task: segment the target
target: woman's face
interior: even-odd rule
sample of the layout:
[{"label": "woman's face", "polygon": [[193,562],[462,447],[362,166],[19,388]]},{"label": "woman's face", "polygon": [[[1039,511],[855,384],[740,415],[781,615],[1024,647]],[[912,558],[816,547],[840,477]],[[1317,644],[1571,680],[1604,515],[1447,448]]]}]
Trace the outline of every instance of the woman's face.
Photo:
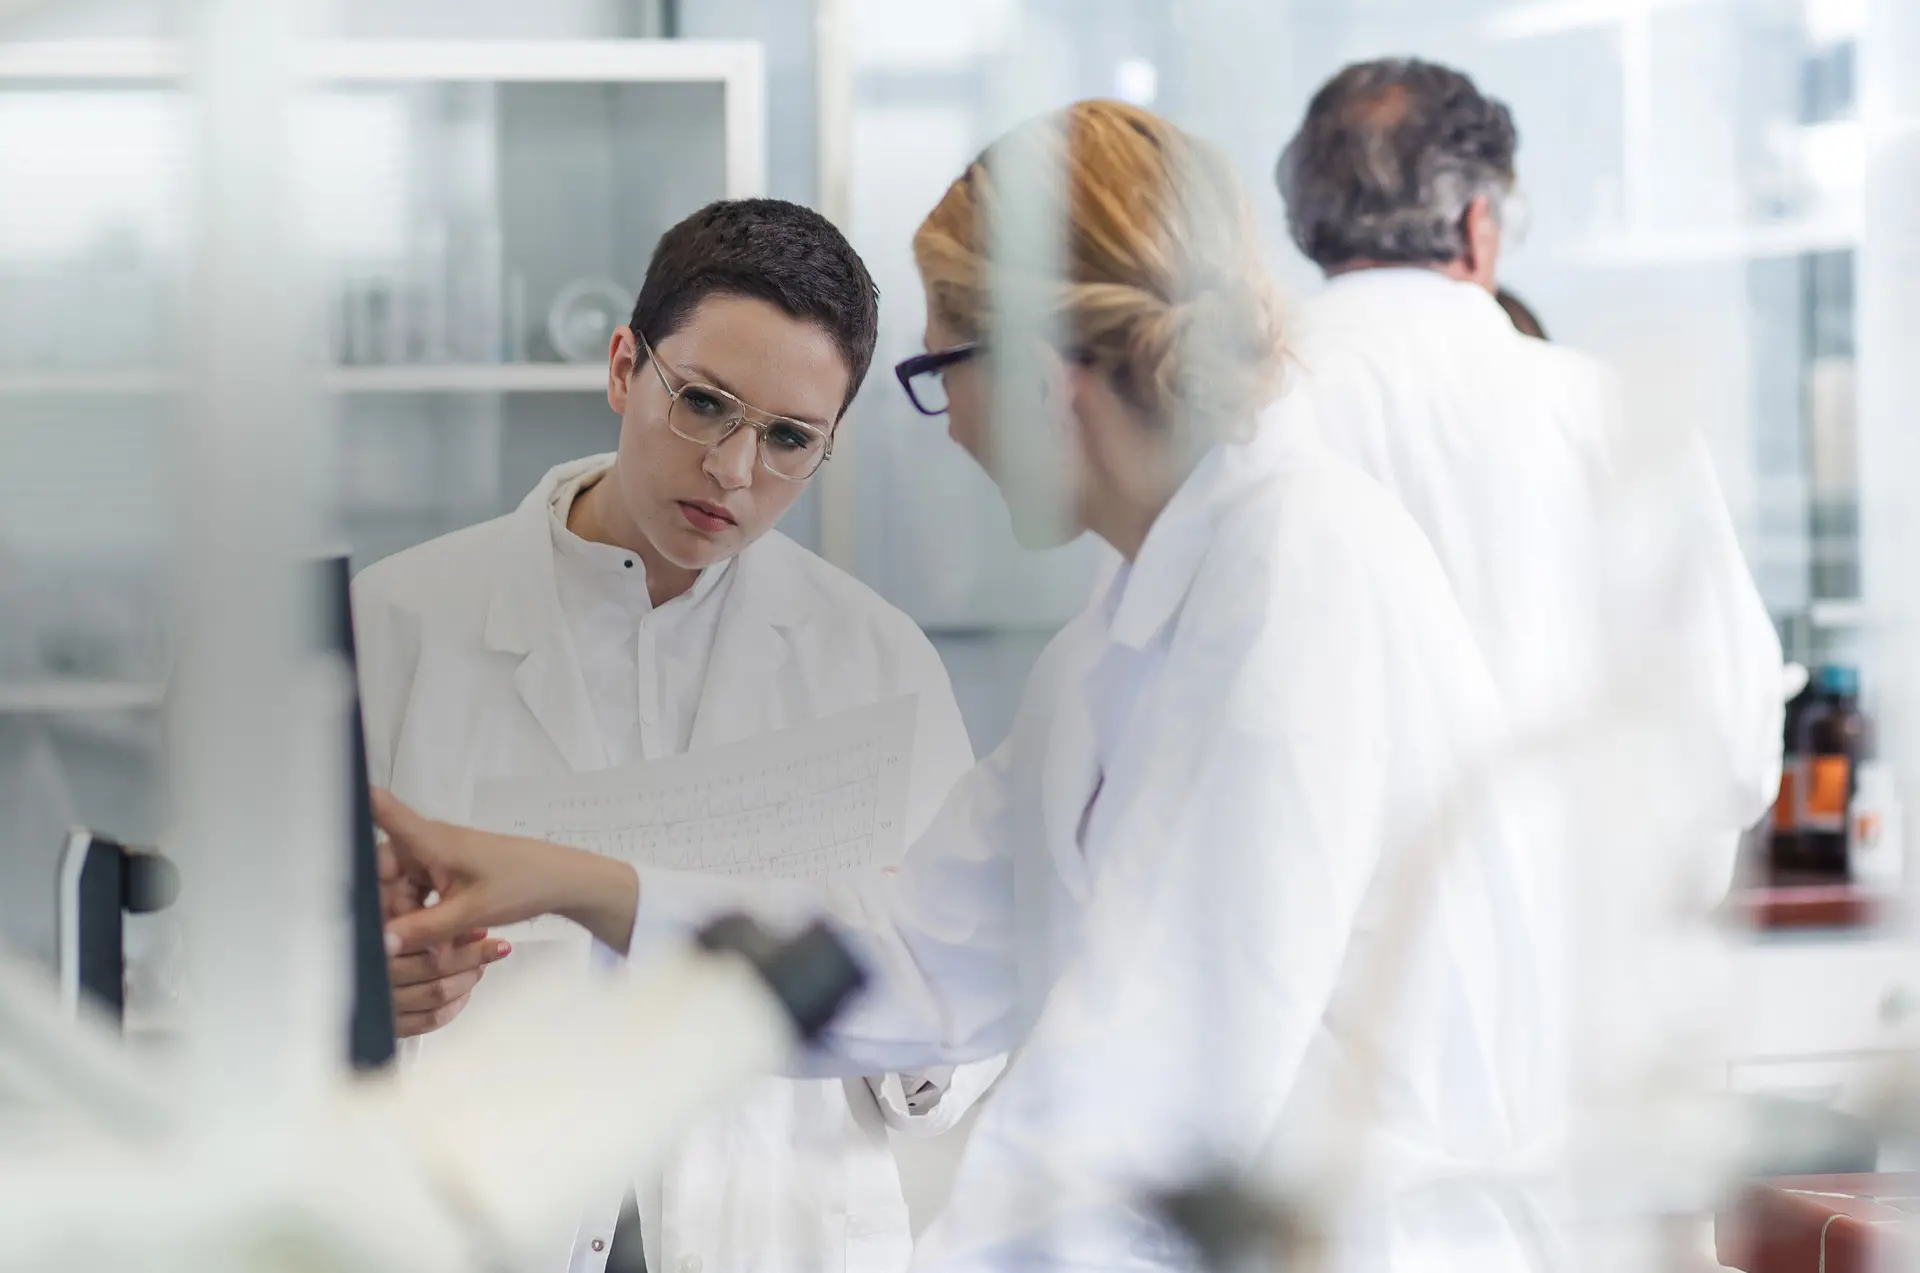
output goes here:
[{"label": "woman's face", "polygon": [[[1080,423],[1073,417],[1070,373],[1056,355],[1043,355],[1034,368],[1037,391],[1017,421],[1000,421],[993,381],[994,369],[987,357],[972,357],[944,370],[949,437],[969,454],[994,481],[1008,507],[1016,537],[1026,547],[1040,549],[1067,543],[1084,528],[1082,480],[1084,465],[1079,449]],[[926,347],[930,352],[954,347],[966,340],[929,307],[925,332]]]},{"label": "woman's face", "polygon": [[697,571],[735,555],[771,528],[798,498],[808,484],[776,476],[759,463],[757,431],[743,425],[717,446],[706,447],[681,437],[668,428],[670,395],[661,378],[677,390],[691,380],[726,391],[760,412],[792,418],[831,433],[848,389],[851,374],[831,336],[818,325],[791,317],[763,300],[715,295],[702,302],[682,326],[657,344],[658,372],[635,337],[624,328],[616,336],[610,359],[609,403],[623,419],[614,476],[619,497],[617,511],[673,566]]},{"label": "woman's face", "polygon": [[[948,436],[973,457],[990,476],[994,473],[988,413],[990,387],[983,373],[982,358],[974,357],[948,367],[942,374],[946,391]],[[925,332],[925,346],[930,351],[946,350],[964,342],[962,337],[929,308]]]}]

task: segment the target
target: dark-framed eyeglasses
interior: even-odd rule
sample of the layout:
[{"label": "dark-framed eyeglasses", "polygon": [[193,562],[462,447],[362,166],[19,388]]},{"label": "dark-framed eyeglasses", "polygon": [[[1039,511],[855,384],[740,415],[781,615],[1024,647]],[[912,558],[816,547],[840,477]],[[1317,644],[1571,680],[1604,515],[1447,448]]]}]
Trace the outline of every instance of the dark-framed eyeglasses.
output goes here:
[{"label": "dark-framed eyeglasses", "polygon": [[757,434],[757,454],[762,467],[776,477],[790,481],[803,481],[813,476],[833,452],[833,435],[809,423],[755,409],[727,391],[687,377],[675,369],[682,382],[677,389],[669,382],[663,363],[644,338],[636,335],[669,398],[668,427],[677,437],[711,449],[724,442],[745,425]]},{"label": "dark-framed eyeglasses", "polygon": [[967,342],[944,349],[917,354],[901,361],[895,366],[895,374],[915,408],[924,415],[933,416],[945,414],[949,406],[944,378],[946,370],[975,356],[983,350],[981,342]]}]

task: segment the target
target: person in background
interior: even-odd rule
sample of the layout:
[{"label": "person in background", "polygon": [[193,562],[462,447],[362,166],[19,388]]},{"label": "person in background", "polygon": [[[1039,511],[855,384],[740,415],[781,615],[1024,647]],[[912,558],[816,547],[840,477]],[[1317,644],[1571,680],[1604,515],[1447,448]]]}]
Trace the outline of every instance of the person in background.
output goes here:
[{"label": "person in background", "polygon": [[1691,819],[1713,832],[1715,853],[1697,856],[1680,883],[1716,899],[1726,888],[1739,832],[1763,814],[1775,795],[1781,752],[1781,653],[1776,633],[1742,556],[1702,438],[1625,414],[1613,375],[1591,357],[1526,336],[1520,309],[1511,323],[1496,296],[1500,258],[1515,206],[1517,132],[1508,109],[1456,70],[1415,59],[1390,59],[1347,66],[1317,92],[1276,167],[1292,240],[1328,277],[1326,288],[1300,308],[1292,338],[1297,380],[1277,410],[1311,413],[1330,447],[1387,485],[1421,526],[1440,559],[1523,737],[1549,733],[1637,693],[1661,698],[1662,727],[1690,761]]},{"label": "person in background", "polygon": [[[711,204],[667,231],[656,246],[631,317],[608,349],[607,401],[621,421],[618,451],[557,466],[506,516],[437,539],[368,567],[352,585],[371,780],[440,817],[466,819],[482,782],[601,769],[715,747],[906,694],[918,698],[907,829],[920,831],[974,758],[943,664],[918,626],[861,584],[772,529],[832,454],[835,433],[869,366],[877,335],[877,291],[856,252],[823,216],[789,202],[755,199]],[[961,1070],[860,1080],[770,1080],[694,1132],[658,1181],[642,1182],[617,1227],[618,1196],[590,1212],[548,1273],[598,1273],[618,1245],[617,1267],[633,1267],[636,1219],[650,1269],[762,1273],[815,1268],[896,1273],[910,1255],[910,1222],[886,1127],[926,1136],[949,1128],[998,1071],[998,1061]],[[482,975],[506,944],[479,931],[391,962],[401,1033],[420,1036],[487,1007]],[[537,953],[526,942],[496,977]],[[589,960],[586,947],[538,955]],[[418,1066],[430,1082],[432,1045]]]},{"label": "person in background", "polygon": [[1515,294],[1503,287],[1495,290],[1495,299],[1515,329],[1522,335],[1545,341],[1549,338],[1537,315]]},{"label": "person in background", "polygon": [[[793,1064],[859,1074],[1017,1051],[967,1146],[950,1202],[914,1254],[917,1268],[956,1270],[1191,1270],[1195,1253],[1165,1230],[1153,1199],[1221,1172],[1270,1171],[1313,1190],[1331,1269],[1545,1269],[1553,1225],[1523,1170],[1548,1152],[1559,1125],[1560,1004],[1551,996],[1553,855],[1514,836],[1476,775],[1500,730],[1497,694],[1431,550],[1390,496],[1289,421],[1271,421],[1260,449],[1247,444],[1280,376],[1280,325],[1246,196],[1226,159],[1163,118],[1117,102],[1092,101],[1024,124],[968,165],[920,226],[913,249],[927,293],[926,350],[895,369],[910,395],[995,479],[1029,547],[1095,533],[1123,560],[1101,596],[1052,641],[1033,669],[1009,739],[964,780],[895,872],[780,883],[780,919],[829,912],[873,979],[865,995]],[[685,931],[722,909],[768,907],[772,893],[430,821],[376,792],[395,882],[410,874],[442,900],[391,922],[388,941],[400,950],[551,909],[618,945]],[[1062,191],[1061,256],[987,253],[997,210],[1034,185]],[[1035,297],[1049,338],[1009,336],[995,316],[1002,296]],[[1039,439],[1063,448],[1062,464],[1027,463]]]}]

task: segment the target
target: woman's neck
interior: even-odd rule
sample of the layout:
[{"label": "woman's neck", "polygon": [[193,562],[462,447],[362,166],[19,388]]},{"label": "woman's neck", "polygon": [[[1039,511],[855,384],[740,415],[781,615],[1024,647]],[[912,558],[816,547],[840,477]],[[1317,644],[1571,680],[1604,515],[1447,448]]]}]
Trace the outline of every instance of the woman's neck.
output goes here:
[{"label": "woman's neck", "polygon": [[1136,559],[1154,523],[1170,497],[1157,503],[1115,502],[1101,509],[1088,509],[1087,528],[1115,549],[1130,563]]},{"label": "woman's neck", "polygon": [[1085,526],[1131,562],[1137,558],[1156,521],[1197,464],[1197,458],[1179,454],[1174,447],[1155,445],[1150,456],[1137,456],[1122,479],[1109,471],[1085,509]]},{"label": "woman's neck", "polygon": [[571,533],[587,541],[615,546],[635,554],[643,564],[651,602],[656,608],[687,592],[697,580],[700,572],[675,565],[664,558],[632,519],[619,506],[614,494],[617,489],[617,466],[607,470],[587,488],[577,493],[567,513],[566,526]]}]

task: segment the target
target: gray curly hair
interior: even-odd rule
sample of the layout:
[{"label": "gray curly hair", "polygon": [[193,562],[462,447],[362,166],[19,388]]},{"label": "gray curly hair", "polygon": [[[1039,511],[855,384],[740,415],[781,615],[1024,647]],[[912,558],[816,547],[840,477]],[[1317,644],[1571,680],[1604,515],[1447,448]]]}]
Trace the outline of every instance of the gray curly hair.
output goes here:
[{"label": "gray curly hair", "polygon": [[1460,259],[1466,252],[1464,218],[1473,199],[1485,196],[1497,207],[1513,186],[1517,135],[1507,106],[1481,94],[1466,74],[1418,59],[1388,59],[1349,65],[1314,94],[1300,128],[1280,156],[1276,176],[1294,242],[1308,258],[1326,270],[1358,261],[1440,265]]}]

